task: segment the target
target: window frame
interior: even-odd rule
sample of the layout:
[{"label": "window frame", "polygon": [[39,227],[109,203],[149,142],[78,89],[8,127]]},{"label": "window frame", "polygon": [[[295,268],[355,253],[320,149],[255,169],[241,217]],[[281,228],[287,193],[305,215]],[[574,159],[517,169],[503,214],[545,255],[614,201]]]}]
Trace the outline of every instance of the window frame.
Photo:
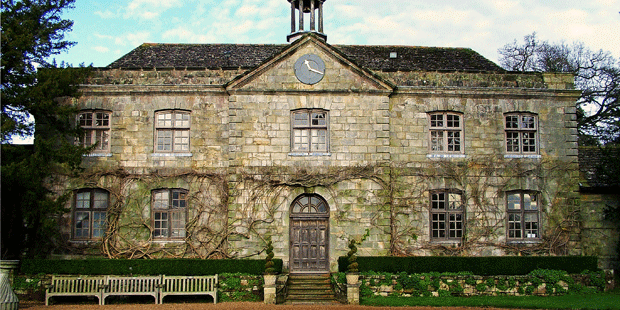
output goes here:
[{"label": "window frame", "polygon": [[[462,191],[454,189],[440,189],[430,191],[429,200],[429,238],[431,242],[454,241],[461,242],[465,236],[466,228],[466,207]],[[455,209],[450,209],[449,205],[453,203],[450,199],[451,195],[458,195],[460,200],[460,201],[454,203],[459,203],[459,208]],[[441,201],[445,204],[443,209],[434,207],[436,201],[438,206]],[[444,200],[435,199],[434,195],[444,195]],[[435,231],[439,232],[443,231],[444,236],[435,236]],[[456,228],[456,223],[460,223],[460,228]],[[451,216],[455,214],[455,219],[453,222]],[[456,220],[456,216],[460,216],[460,221]],[[455,227],[451,228],[451,223],[455,223]],[[451,236],[452,231],[458,236]],[[439,228],[439,224],[443,224],[443,228]],[[443,220],[438,217],[443,214]],[[437,229],[434,224],[438,222]],[[435,215],[437,215],[437,220],[435,220]]]},{"label": "window frame", "polygon": [[[103,238],[107,230],[107,215],[110,204],[110,193],[106,190],[98,188],[83,188],[75,191],[74,193],[71,226],[71,230],[72,240],[86,241],[91,240],[99,240]],[[78,213],[88,214],[88,228],[78,227]],[[97,201],[102,201],[96,199],[96,193],[105,194],[105,207],[97,207]],[[80,199],[80,194],[84,193],[88,193],[90,196],[86,199]],[[78,236],[78,231],[86,232],[88,236],[82,235]],[[84,205],[88,201],[88,207],[79,207],[80,205]],[[95,236],[95,231],[100,231],[100,235]],[[99,216],[98,220],[95,219],[95,213]],[[79,221],[83,224],[83,219]]]},{"label": "window frame", "polygon": [[[464,113],[453,111],[436,111],[427,113],[428,121],[428,149],[430,154],[464,154]],[[458,126],[448,126],[456,120],[449,118],[457,116],[458,118]],[[436,149],[436,140],[441,140],[441,149]],[[450,136],[450,134],[453,134],[458,132],[458,137]],[[441,115],[441,120],[434,119],[434,117]],[[450,148],[454,148],[456,145],[459,150],[450,150]],[[451,143],[456,139],[458,139],[458,143]],[[436,124],[441,121],[440,125]],[[440,137],[437,133],[441,133]]]},{"label": "window frame", "polygon": [[[329,112],[330,111],[323,109],[298,109],[291,111],[291,130],[290,145],[291,153],[308,154],[325,154],[329,153],[330,149]],[[299,125],[295,122],[303,120],[295,117],[303,114],[307,114],[307,125]],[[316,124],[314,124],[314,115],[323,115],[322,121],[323,119],[324,124],[320,124],[321,118],[316,118]],[[313,149],[315,145],[321,145],[321,144],[325,145],[324,149]],[[299,133],[303,133],[303,131],[307,131],[307,136],[297,135]],[[303,139],[305,138],[308,142],[298,142],[297,139]],[[320,141],[314,142],[314,137],[317,140],[324,139],[323,143],[320,143]],[[303,147],[305,143],[308,147]],[[324,133],[321,137],[320,133]]]},{"label": "window frame", "polygon": [[[187,227],[186,229],[188,213],[188,191],[181,188],[162,188],[151,191],[151,212],[152,236],[153,240],[184,240],[187,235]],[[173,226],[175,216],[182,215],[182,224],[180,225]],[[167,193],[167,199],[158,199],[157,195],[161,193]],[[184,199],[176,199],[174,194],[177,193],[182,194]],[[165,207],[159,208],[161,207],[156,206],[166,200]],[[174,207],[176,201],[184,205],[181,207]],[[165,228],[157,225],[158,222],[167,224]],[[165,235],[160,231],[158,235],[158,230],[166,230]],[[175,236],[174,230],[178,230],[180,233]],[[165,214],[165,220],[160,216]]]},{"label": "window frame", "polygon": [[[511,155],[538,155],[540,147],[538,137],[539,133],[538,115],[530,112],[510,112],[503,115],[505,153]],[[516,123],[516,127],[509,126],[509,124],[515,124],[515,120],[509,122],[508,117],[517,117]],[[524,151],[524,147],[534,147],[534,151]],[[532,122],[525,122],[524,117],[532,118]],[[514,151],[515,146],[514,142],[516,142],[517,151]],[[526,124],[530,124],[531,123],[532,127],[525,126]],[[533,133],[534,137],[529,136]],[[526,144],[524,141],[530,141]]]},{"label": "window frame", "polygon": [[[176,109],[169,109],[165,110],[160,110],[155,112],[154,119],[154,153],[189,153],[191,149],[191,139],[190,135],[191,131],[191,111]],[[170,114],[170,119],[163,119],[164,125],[160,124],[160,116]],[[165,139],[169,139],[169,143],[160,143],[160,138]],[[170,132],[170,137],[163,137],[163,132]],[[181,142],[177,143],[177,139],[186,139],[186,143]],[[187,116],[187,119],[178,119],[177,116],[182,116],[180,115]],[[160,145],[164,147],[169,145],[171,149],[160,149]],[[170,121],[170,126],[164,123]],[[186,127],[181,123],[187,122]],[[183,149],[183,145],[187,145],[187,147]]]},{"label": "window frame", "polygon": [[[528,190],[515,190],[513,191],[509,191],[505,193],[506,215],[506,237],[508,241],[540,241],[541,239],[542,228],[541,221],[541,197],[540,192]],[[525,208],[524,197],[526,195],[530,195],[530,205],[533,198],[535,198],[536,204],[536,209],[534,210]],[[511,209],[510,206],[511,196],[515,195],[519,195],[519,209]],[[534,229],[528,227],[528,223],[536,223],[536,236],[529,236],[528,232],[532,231]],[[537,218],[535,222],[527,221],[527,215],[533,215]],[[511,220],[511,215],[518,215],[519,217],[518,221],[515,220]],[[520,228],[512,228],[511,223],[518,223]],[[511,234],[511,232],[517,232],[518,230],[520,237]]]},{"label": "window frame", "polygon": [[[77,140],[77,144],[83,147],[87,148],[95,145],[91,152],[94,153],[106,153],[110,151],[111,124],[112,120],[112,112],[107,110],[93,109],[86,110],[81,110],[76,117],[76,123],[84,132],[82,136]],[[101,120],[101,122],[107,122],[107,125],[96,125],[97,120]],[[91,116],[88,120],[82,118],[87,115]],[[90,119],[90,125],[84,123],[88,121]],[[105,145],[101,144],[101,140],[105,142]],[[98,118],[99,113],[103,118]],[[104,134],[106,138],[102,138]],[[89,141],[87,142],[87,136]]]}]

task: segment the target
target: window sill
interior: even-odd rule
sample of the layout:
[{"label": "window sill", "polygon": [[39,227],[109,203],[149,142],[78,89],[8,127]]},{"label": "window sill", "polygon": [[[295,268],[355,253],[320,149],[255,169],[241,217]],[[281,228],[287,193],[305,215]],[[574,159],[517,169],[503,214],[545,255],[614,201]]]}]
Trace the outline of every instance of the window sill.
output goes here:
[{"label": "window sill", "polygon": [[155,239],[151,242],[163,244],[172,243],[185,243],[185,239]]},{"label": "window sill", "polygon": [[154,157],[191,157],[194,155],[191,153],[152,153],[151,155]]},{"label": "window sill", "polygon": [[72,239],[74,240],[69,240],[70,243],[79,244],[91,244],[100,243],[101,241],[101,239],[87,239],[89,240],[83,239]]},{"label": "window sill", "polygon": [[112,153],[90,153],[88,154],[84,154],[83,157],[112,157]]},{"label": "window sill", "polygon": [[288,153],[288,156],[298,157],[313,156],[331,156],[331,153]]},{"label": "window sill", "polygon": [[432,240],[429,242],[433,244],[448,245],[460,245],[461,241],[462,240]]},{"label": "window sill", "polygon": [[542,242],[540,239],[526,239],[524,240],[507,240],[506,243],[509,244],[538,244]]},{"label": "window sill", "polygon": [[543,157],[540,155],[533,155],[515,154],[506,154],[505,153],[504,158],[522,158],[539,159]]},{"label": "window sill", "polygon": [[464,154],[427,154],[427,158],[462,158],[466,158],[466,155]]}]

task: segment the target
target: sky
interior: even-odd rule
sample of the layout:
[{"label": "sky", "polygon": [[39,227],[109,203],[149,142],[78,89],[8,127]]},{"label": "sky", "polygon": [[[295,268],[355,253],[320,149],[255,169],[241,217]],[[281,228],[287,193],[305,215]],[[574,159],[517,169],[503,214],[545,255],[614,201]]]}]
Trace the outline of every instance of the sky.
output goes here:
[{"label": "sky", "polygon": [[[620,0],[437,0],[433,1],[403,0],[326,0],[324,6],[324,30],[329,44],[397,45],[470,48],[497,63],[499,58],[498,49],[516,40],[521,43],[524,36],[535,32],[540,40],[571,43],[580,41],[593,50],[610,51],[615,58],[620,58]],[[82,64],[104,67],[143,43],[225,43],[286,44],[286,37],[290,32],[290,5],[287,0],[76,0],[75,7],[66,11],[62,17],[74,21],[73,29],[65,38],[78,43],[67,52],[56,56],[57,61],[64,61],[75,66]]]}]

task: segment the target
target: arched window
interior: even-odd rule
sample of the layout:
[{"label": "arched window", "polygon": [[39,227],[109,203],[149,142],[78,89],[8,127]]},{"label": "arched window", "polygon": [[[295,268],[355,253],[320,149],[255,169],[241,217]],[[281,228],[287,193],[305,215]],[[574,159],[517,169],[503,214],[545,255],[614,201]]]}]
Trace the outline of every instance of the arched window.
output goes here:
[{"label": "arched window", "polygon": [[109,205],[109,192],[102,189],[81,189],[75,192],[73,219],[73,238],[86,240],[93,239],[99,239],[104,236],[107,226],[106,216]]},{"label": "arched window", "polygon": [[329,210],[326,202],[321,198],[317,195],[305,194],[300,196],[293,202],[291,212],[293,214],[301,215],[306,214],[308,215],[313,214],[313,215],[320,214],[327,214]]}]

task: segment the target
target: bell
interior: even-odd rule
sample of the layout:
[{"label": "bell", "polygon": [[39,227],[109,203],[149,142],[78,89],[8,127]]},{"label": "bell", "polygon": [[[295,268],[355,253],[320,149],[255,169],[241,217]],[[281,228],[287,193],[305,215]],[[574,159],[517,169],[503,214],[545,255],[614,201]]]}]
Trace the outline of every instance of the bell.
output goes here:
[{"label": "bell", "polygon": [[305,13],[309,13],[311,12],[310,1],[315,1],[313,0],[303,0],[303,12]]}]

